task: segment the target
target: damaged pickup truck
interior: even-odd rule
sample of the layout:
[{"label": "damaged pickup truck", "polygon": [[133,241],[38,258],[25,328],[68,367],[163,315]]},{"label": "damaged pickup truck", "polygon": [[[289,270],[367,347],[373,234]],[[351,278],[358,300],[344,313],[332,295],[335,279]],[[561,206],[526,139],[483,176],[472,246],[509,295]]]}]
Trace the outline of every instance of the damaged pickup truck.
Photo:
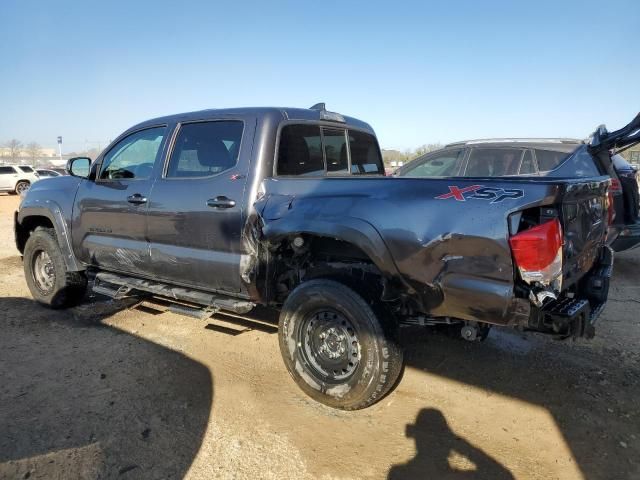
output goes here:
[{"label": "damaged pickup truck", "polygon": [[[26,194],[15,217],[16,246],[23,255],[26,280],[35,300],[57,309],[81,303],[87,287],[114,298],[150,295],[171,301],[172,311],[204,319],[221,310],[243,315],[259,304],[280,309],[279,342],[285,365],[299,387],[313,398],[333,407],[352,410],[370,406],[393,388],[402,369],[403,355],[397,340],[399,325],[455,325],[466,339],[483,338],[491,325],[514,327],[561,336],[590,336],[606,301],[613,257],[605,242],[610,212],[608,196],[609,178],[448,178],[426,179],[385,177],[380,150],[371,126],[361,121],[332,112],[320,104],[308,109],[256,108],[200,111],[148,120],[124,132],[94,161],[76,157],[67,163],[70,175],[36,183]],[[633,124],[612,135],[602,128],[595,133],[589,147],[595,155],[634,139]]]}]

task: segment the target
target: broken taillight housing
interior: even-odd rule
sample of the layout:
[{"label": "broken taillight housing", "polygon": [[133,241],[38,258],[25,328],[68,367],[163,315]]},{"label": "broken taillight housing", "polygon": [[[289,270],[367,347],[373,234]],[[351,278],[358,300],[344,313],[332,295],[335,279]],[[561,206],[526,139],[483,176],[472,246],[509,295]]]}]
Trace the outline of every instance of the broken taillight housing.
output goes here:
[{"label": "broken taillight housing", "polygon": [[530,284],[537,282],[547,285],[559,278],[562,273],[562,253],[563,237],[561,224],[558,219],[553,219],[542,224],[528,229],[513,235],[509,240],[515,262],[524,281]]},{"label": "broken taillight housing", "polygon": [[621,195],[623,192],[622,186],[620,180],[616,178],[611,178],[611,183],[609,188],[609,192],[610,192],[614,195]]},{"label": "broken taillight housing", "polygon": [[607,193],[607,197],[606,204],[608,215],[608,224],[609,226],[613,225],[614,222],[616,217],[613,194],[611,190],[610,189]]}]

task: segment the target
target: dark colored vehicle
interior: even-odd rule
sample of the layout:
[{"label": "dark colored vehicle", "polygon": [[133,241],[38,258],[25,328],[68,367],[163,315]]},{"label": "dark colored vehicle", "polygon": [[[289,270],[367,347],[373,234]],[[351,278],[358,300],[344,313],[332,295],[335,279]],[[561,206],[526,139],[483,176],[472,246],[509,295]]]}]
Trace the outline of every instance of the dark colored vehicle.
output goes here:
[{"label": "dark colored vehicle", "polygon": [[[280,309],[279,342],[285,365],[300,388],[316,400],[341,409],[361,409],[377,401],[392,389],[402,370],[402,351],[396,338],[400,324],[455,324],[466,339],[483,338],[491,325],[510,326],[562,336],[590,336],[607,297],[613,255],[606,245],[608,177],[596,175],[579,179],[549,178],[461,178],[427,179],[385,177],[380,150],[372,128],[364,122],[325,110],[323,103],[308,109],[252,108],[202,111],[152,119],[123,132],[91,165],[88,158],[70,159],[68,169],[74,176],[60,177],[36,184],[26,195],[15,217],[16,244],[23,256],[26,280],[35,300],[57,309],[80,303],[89,283],[96,292],[114,297],[156,295],[172,302],[171,311],[206,319],[219,310],[243,314],[260,304]],[[603,130],[598,138],[609,138]]]},{"label": "dark colored vehicle", "polygon": [[421,156],[397,170],[395,175],[405,177],[471,177],[484,176],[491,177],[542,176],[560,178],[582,178],[608,174],[613,179],[610,191],[614,208],[612,222],[608,237],[609,243],[616,252],[635,247],[640,243],[640,221],[639,214],[640,198],[638,194],[640,175],[619,155],[613,155],[603,161],[596,155],[592,155],[585,141],[570,139],[506,139],[473,140],[448,144],[444,148]]},{"label": "dark colored vehicle", "polygon": [[57,177],[62,175],[62,174],[53,170],[47,169],[36,169],[36,171],[39,175],[42,178],[53,177]]},{"label": "dark colored vehicle", "polygon": [[620,154],[613,154],[612,159],[614,168],[619,182],[621,195],[619,195],[616,207],[617,215],[616,220],[619,220],[620,228],[619,234],[613,243],[612,248],[616,251],[622,251],[637,247],[640,243],[640,173],[637,168],[628,163]]}]

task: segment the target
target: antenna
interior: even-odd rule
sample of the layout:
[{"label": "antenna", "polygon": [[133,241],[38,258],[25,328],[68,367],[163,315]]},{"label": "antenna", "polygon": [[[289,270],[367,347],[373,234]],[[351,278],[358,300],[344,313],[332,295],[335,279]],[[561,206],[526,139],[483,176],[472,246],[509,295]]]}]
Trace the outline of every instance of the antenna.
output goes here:
[{"label": "antenna", "polygon": [[315,104],[308,109],[313,110],[325,111],[326,109],[326,105],[324,102],[320,102],[320,103]]}]

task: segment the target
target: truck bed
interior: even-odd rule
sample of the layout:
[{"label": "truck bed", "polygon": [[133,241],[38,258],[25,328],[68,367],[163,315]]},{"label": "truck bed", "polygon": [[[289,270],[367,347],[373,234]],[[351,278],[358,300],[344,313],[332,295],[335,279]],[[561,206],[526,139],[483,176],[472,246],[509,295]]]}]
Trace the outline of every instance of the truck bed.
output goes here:
[{"label": "truck bed", "polygon": [[263,183],[264,195],[256,206],[264,222],[263,232],[266,239],[274,240],[293,232],[319,233],[341,239],[352,239],[372,260],[383,274],[401,279],[408,294],[418,299],[420,311],[431,316],[446,317],[504,325],[520,323],[528,314],[529,300],[517,288],[526,286],[518,277],[508,239],[522,228],[522,222],[535,216],[557,215],[562,225],[564,233],[562,280],[562,292],[572,288],[593,267],[605,238],[607,227],[606,193],[609,183],[608,177],[574,180],[539,178],[443,178],[431,179],[398,177],[305,179],[300,177],[267,179]]}]

